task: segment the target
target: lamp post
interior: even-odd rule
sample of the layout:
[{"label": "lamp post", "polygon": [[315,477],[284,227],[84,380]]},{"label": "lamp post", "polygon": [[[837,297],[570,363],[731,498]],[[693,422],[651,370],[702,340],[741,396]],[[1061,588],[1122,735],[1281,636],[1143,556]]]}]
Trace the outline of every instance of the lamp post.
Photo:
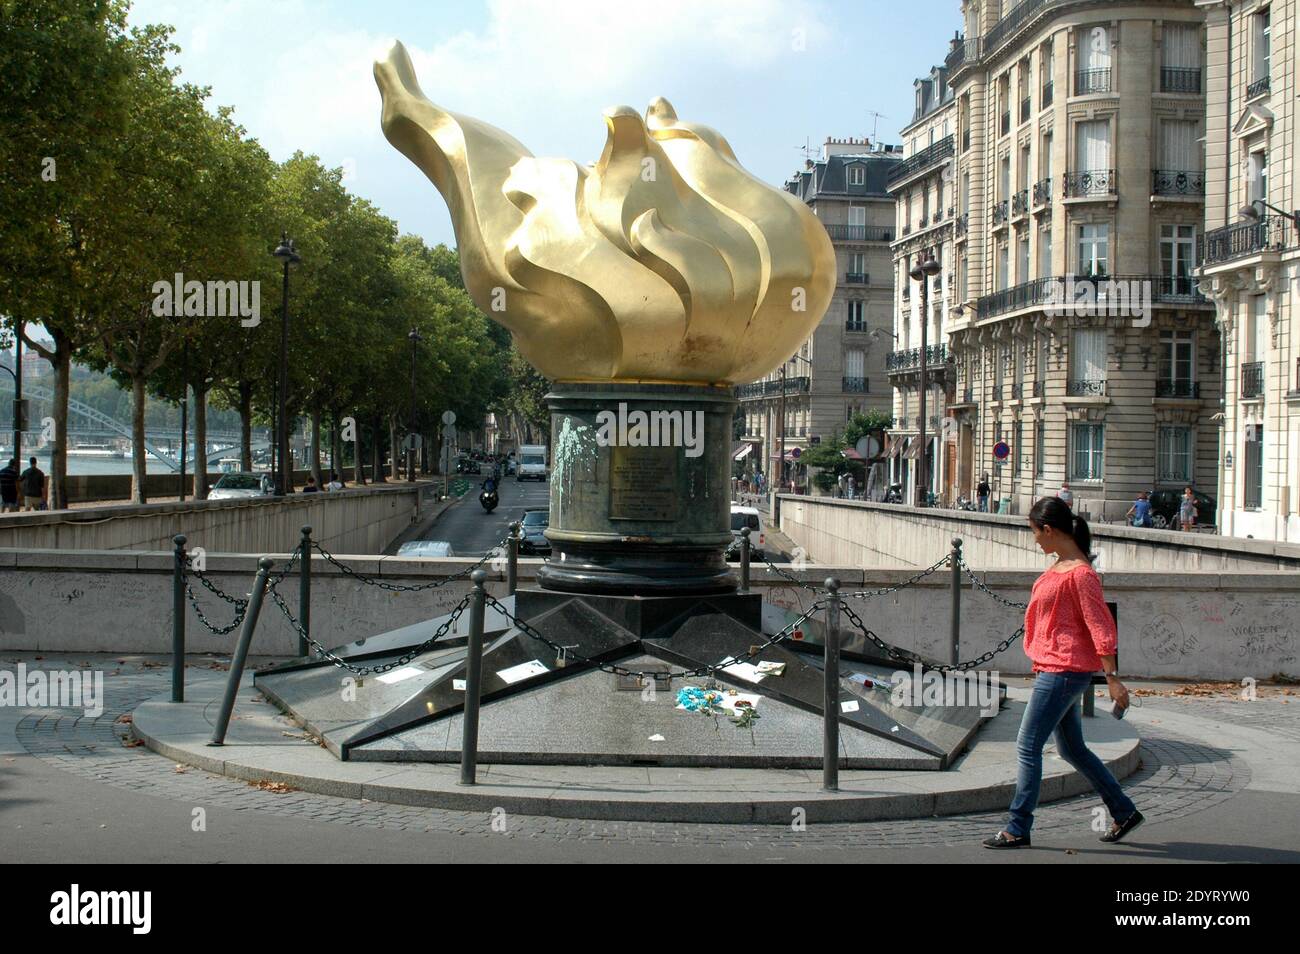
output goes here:
[{"label": "lamp post", "polygon": [[1263,207],[1289,220],[1296,229],[1298,239],[1300,239],[1300,208],[1292,212],[1287,212],[1272,205],[1261,198],[1256,198],[1238,211],[1241,219],[1247,222],[1257,224],[1261,223],[1263,218],[1262,213],[1257,206]]},{"label": "lamp post", "polygon": [[790,360],[804,360],[811,368],[812,362],[801,355],[795,354],[781,364],[780,375],[780,388],[778,398],[778,457],[776,471],[776,478],[771,487],[770,513],[774,525],[779,523],[780,512],[777,494],[781,492],[785,468],[785,413],[786,367]]},{"label": "lamp post", "polygon": [[416,368],[418,343],[423,340],[417,329],[412,328],[408,335],[411,345],[411,385],[408,448],[408,480],[413,483],[416,479],[415,468],[416,455],[415,444],[416,422],[416,402],[417,398],[416,383]]},{"label": "lamp post", "polygon": [[[13,456],[21,464],[21,447],[22,433],[25,428],[25,408],[22,397],[22,322],[15,321],[15,340],[14,344],[15,364],[14,369],[10,373],[14,379],[13,430],[14,449]],[[8,367],[3,369],[9,371]]]},{"label": "lamp post", "polygon": [[924,507],[928,488],[927,445],[927,388],[928,366],[927,358],[928,342],[928,292],[930,279],[941,272],[941,267],[931,254],[926,259],[917,263],[909,272],[912,279],[921,283],[920,294],[921,325],[919,397],[920,418],[918,423],[920,451],[917,458],[918,465],[915,506]]},{"label": "lamp post", "polygon": [[272,254],[283,263],[282,310],[278,384],[277,440],[279,465],[276,481],[276,493],[281,496],[287,494],[292,480],[291,473],[292,464],[289,446],[289,431],[287,409],[288,347],[288,317],[289,267],[301,261],[292,241],[283,232],[281,241]]}]

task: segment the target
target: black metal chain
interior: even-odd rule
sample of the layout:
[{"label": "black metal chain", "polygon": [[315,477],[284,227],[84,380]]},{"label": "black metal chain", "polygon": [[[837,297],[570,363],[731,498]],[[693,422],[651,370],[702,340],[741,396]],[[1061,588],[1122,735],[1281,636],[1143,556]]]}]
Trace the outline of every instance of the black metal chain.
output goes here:
[{"label": "black metal chain", "polygon": [[975,575],[974,571],[970,568],[963,558],[959,558],[959,563],[971,582],[973,586],[997,602],[1014,609],[1027,609],[1028,603],[1010,600],[1001,596],[993,591]]},{"label": "black metal chain", "polygon": [[1010,636],[1001,641],[995,649],[986,652],[977,658],[954,664],[933,664],[927,663],[914,653],[887,644],[876,634],[867,628],[865,624],[849,606],[841,600],[841,607],[855,627],[861,631],[865,638],[882,650],[891,658],[901,662],[920,663],[925,669],[942,672],[969,670],[992,660],[995,656],[1004,651],[1024,635],[1023,624]]},{"label": "black metal chain", "polygon": [[335,556],[313,541],[312,545],[326,561],[338,568],[341,572],[365,585],[377,586],[382,589],[394,592],[416,592],[438,588],[459,580],[467,579],[472,572],[480,568],[490,560],[502,557],[514,532],[510,530],[505,537],[474,564],[454,574],[425,583],[417,584],[400,584],[378,579],[359,572],[339,560]]},{"label": "black metal chain", "polygon": [[841,594],[842,598],[850,597],[863,600],[894,593],[914,584],[934,573],[949,562],[949,557],[945,556],[934,564],[920,571],[901,583],[872,590],[847,591]]},{"label": "black metal chain", "polygon": [[803,614],[772,637],[765,637],[761,644],[752,645],[749,651],[724,663],[701,666],[691,670],[671,671],[652,671],[634,670],[615,664],[603,663],[577,653],[570,647],[557,644],[523,620],[516,617],[496,598],[487,593],[486,605],[497,610],[510,623],[526,635],[541,642],[557,653],[557,661],[585,663],[601,671],[642,680],[651,677],[678,679],[711,676],[717,672],[752,659],[766,649],[788,639],[793,632],[823,606],[825,601],[819,601]]},{"label": "black metal chain", "polygon": [[471,596],[467,594],[452,611],[446,621],[437,628],[429,639],[405,652],[394,661],[374,666],[355,666],[332,652],[312,637],[294,616],[281,595],[275,590],[271,590],[271,596],[294,631],[314,649],[317,658],[325,660],[358,676],[384,673],[409,663],[417,656],[427,651],[452,628],[469,604]]},{"label": "black metal chain", "polygon": [[763,562],[769,570],[797,586],[815,593],[820,592],[817,587],[799,579],[793,575],[782,569],[779,565],[775,564],[768,558],[764,556]]}]

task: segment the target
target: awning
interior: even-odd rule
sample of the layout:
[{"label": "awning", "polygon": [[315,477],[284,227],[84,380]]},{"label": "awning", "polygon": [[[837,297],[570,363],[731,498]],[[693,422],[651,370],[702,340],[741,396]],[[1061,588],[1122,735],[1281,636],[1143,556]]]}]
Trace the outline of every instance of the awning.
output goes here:
[{"label": "awning", "polygon": [[743,460],[752,450],[754,445],[747,443],[740,443],[733,451],[733,460]]}]

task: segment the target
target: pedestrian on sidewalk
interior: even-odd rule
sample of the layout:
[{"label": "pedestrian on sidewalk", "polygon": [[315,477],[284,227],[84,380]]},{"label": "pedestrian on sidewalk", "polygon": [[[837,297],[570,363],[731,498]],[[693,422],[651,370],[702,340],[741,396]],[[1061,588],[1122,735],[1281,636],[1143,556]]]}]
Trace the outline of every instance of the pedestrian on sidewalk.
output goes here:
[{"label": "pedestrian on sidewalk", "polygon": [[1192,486],[1187,486],[1180,501],[1179,514],[1180,526],[1182,531],[1190,531],[1194,529],[1198,514],[1198,510]]},{"label": "pedestrian on sidewalk", "polygon": [[337,473],[332,471],[330,475],[330,479],[326,486],[326,491],[339,491],[345,488]]},{"label": "pedestrian on sidewalk", "polygon": [[1073,492],[1069,487],[1068,482],[1063,481],[1060,489],[1057,494],[1058,499],[1065,503],[1067,507],[1072,509],[1073,505]]},{"label": "pedestrian on sidewalk", "polygon": [[314,476],[309,475],[306,480],[306,484],[300,493],[315,493],[320,492],[320,488],[318,487]]},{"label": "pedestrian on sidewalk", "polygon": [[1149,528],[1152,526],[1151,507],[1148,492],[1142,491],[1126,515],[1132,526]]},{"label": "pedestrian on sidewalk", "polygon": [[46,483],[46,475],[37,467],[37,458],[33,456],[29,460],[29,467],[20,475],[19,482],[23,498],[23,509],[27,511],[36,511],[42,509],[45,503]]},{"label": "pedestrian on sidewalk", "polygon": [[984,472],[976,489],[979,512],[988,512],[989,508],[989,501],[991,493],[991,486],[989,478],[989,474]]},{"label": "pedestrian on sidewalk", "polygon": [[15,456],[9,460],[4,468],[0,469],[0,513],[19,512],[19,481],[18,460]]},{"label": "pedestrian on sidewalk", "polygon": [[1030,832],[1041,786],[1043,746],[1053,733],[1058,753],[1087,779],[1108,807],[1114,822],[1100,840],[1107,843],[1119,841],[1145,820],[1108,769],[1084,743],[1080,710],[1083,693],[1091,691],[1092,674],[1100,668],[1105,671],[1110,696],[1121,713],[1129,704],[1128,691],[1119,679],[1117,665],[1117,632],[1090,555],[1091,533],[1087,523],[1058,498],[1041,498],[1027,517],[1037,545],[1048,555],[1056,555],[1056,563],[1035,580],[1025,618],[1024,652],[1033,661],[1034,685],[1021,722],[1017,743],[1018,768],[1016,791],[1011,804],[1006,828],[982,843],[987,849],[1030,847]]}]

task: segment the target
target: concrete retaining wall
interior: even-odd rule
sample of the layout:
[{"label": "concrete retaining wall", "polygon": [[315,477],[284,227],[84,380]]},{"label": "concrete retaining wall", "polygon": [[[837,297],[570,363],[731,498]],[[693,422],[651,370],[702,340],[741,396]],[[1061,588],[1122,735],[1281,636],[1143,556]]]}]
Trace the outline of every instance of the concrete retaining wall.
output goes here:
[{"label": "concrete retaining wall", "polygon": [[[1102,574],[1107,597],[1119,604],[1121,672],[1132,676],[1191,679],[1265,680],[1277,674],[1299,678],[1297,622],[1300,618],[1300,574],[1289,572],[1108,573]],[[0,550],[0,650],[33,650],[51,652],[170,652],[171,554],[166,552],[65,552]],[[463,581],[415,593],[396,593],[366,585],[317,560],[313,565],[313,634],[330,646],[424,620],[449,611],[470,589]],[[850,602],[867,626],[888,643],[943,659],[949,658],[949,572],[941,570],[897,594]],[[965,585],[961,591],[962,659],[976,657],[1016,631],[1024,615]],[[395,582],[426,582],[465,569],[474,560],[423,560],[356,556],[342,558],[356,571]],[[911,572],[823,566],[800,569],[795,575],[817,585],[829,575],[841,578],[844,592],[901,583]],[[218,585],[231,594],[246,594],[256,572],[256,555],[208,555],[208,571]],[[295,636],[273,603],[267,602],[254,645],[254,654],[288,655],[295,651]],[[764,570],[755,573],[755,587],[768,601],[798,610],[807,608],[816,595]],[[981,573],[994,590],[1008,599],[1026,600],[1037,570]],[[213,637],[199,625],[191,610],[187,615],[188,645],[193,652],[230,652],[236,636]],[[1026,673],[1030,667],[1017,639],[991,666],[1010,674]],[[231,619],[230,608],[196,586],[205,613],[219,626]],[[520,560],[521,585],[533,585],[539,560]],[[281,593],[296,613],[296,576],[282,583]],[[504,596],[503,574],[489,573],[489,591]],[[845,635],[847,650],[861,645],[861,637],[850,629]]]},{"label": "concrete retaining wall", "polygon": [[169,550],[175,533],[186,534],[189,548],[201,547],[208,552],[283,552],[297,546],[302,525],[312,525],[315,539],[333,552],[379,553],[413,520],[418,494],[431,484],[382,485],[338,492],[261,498],[140,505],[115,505],[67,511],[51,511],[4,515],[0,520],[0,548],[68,551]]},{"label": "concrete retaining wall", "polygon": [[[65,482],[70,503],[129,500],[131,496],[132,474],[90,474],[68,475]],[[179,473],[147,473],[145,477],[145,498],[176,496],[179,483]],[[311,472],[305,469],[294,471],[295,486],[301,489]],[[185,481],[187,493],[192,493],[194,484],[193,473],[187,472]],[[208,487],[212,486],[223,475],[219,472],[209,472]],[[350,484],[353,471],[349,466],[342,475]],[[369,480],[371,468],[365,466],[364,473]],[[324,472],[327,480],[329,472],[327,467]]]},{"label": "concrete retaining wall", "polygon": [[[794,495],[781,497],[781,529],[814,560],[826,564],[863,567],[908,565],[929,566],[950,550],[953,537],[963,539],[967,563],[975,567],[1040,569],[1046,564],[1024,516],[1009,516]],[[1108,524],[1091,524],[1099,571],[1165,571],[1170,574],[1196,571],[1300,570],[1300,545]]]}]

